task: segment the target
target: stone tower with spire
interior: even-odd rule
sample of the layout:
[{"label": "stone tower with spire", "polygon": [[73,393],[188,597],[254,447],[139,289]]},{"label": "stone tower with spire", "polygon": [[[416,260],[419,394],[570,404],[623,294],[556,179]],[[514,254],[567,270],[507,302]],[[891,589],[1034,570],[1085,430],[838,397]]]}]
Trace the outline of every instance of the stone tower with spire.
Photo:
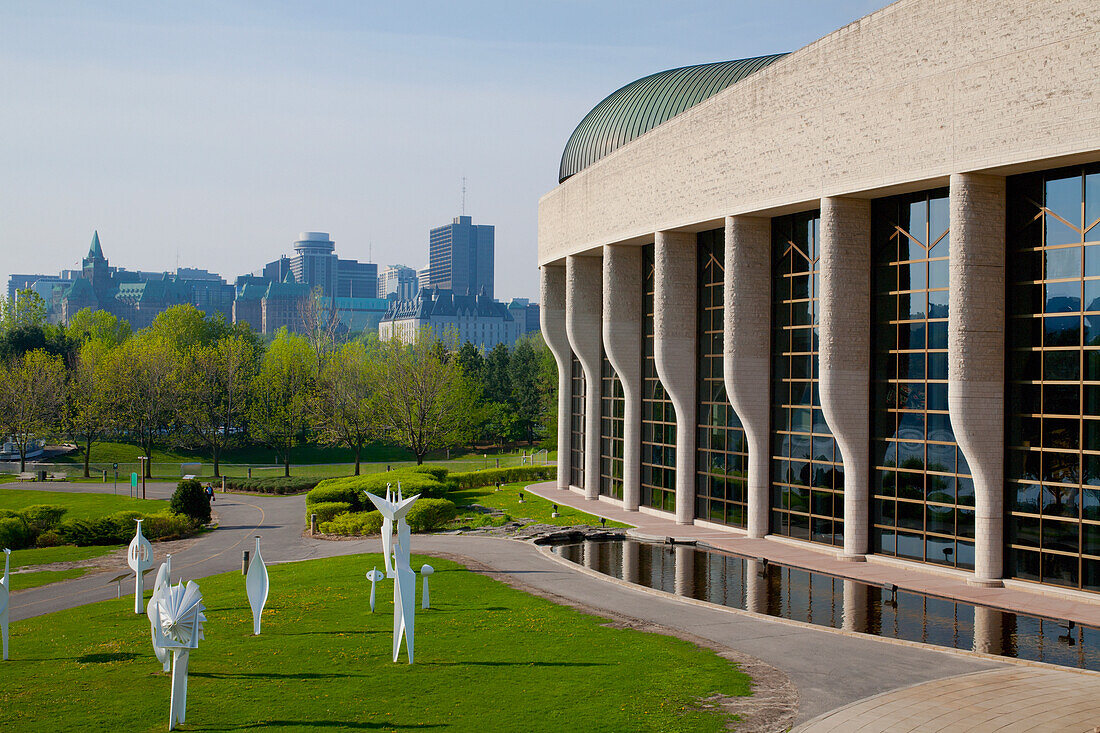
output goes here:
[{"label": "stone tower with spire", "polygon": [[89,281],[98,299],[103,302],[106,295],[112,284],[107,258],[103,255],[97,229],[93,235],[88,254],[83,260],[83,278]]}]

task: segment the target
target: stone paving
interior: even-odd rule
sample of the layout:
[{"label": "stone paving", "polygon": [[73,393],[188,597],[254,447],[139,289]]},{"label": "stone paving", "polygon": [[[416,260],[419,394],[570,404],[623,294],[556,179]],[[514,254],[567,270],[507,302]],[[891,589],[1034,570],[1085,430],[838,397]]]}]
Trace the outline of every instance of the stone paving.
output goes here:
[{"label": "stone paving", "polygon": [[776,538],[750,539],[738,533],[695,525],[679,525],[669,518],[638,512],[629,512],[606,501],[587,500],[578,493],[557,488],[553,481],[530,485],[527,490],[548,500],[612,520],[635,525],[630,534],[641,538],[691,540],[743,556],[766,558],[770,561],[879,585],[890,582],[902,589],[959,600],[1023,614],[1073,620],[1077,623],[1100,628],[1100,598],[1092,598],[1083,593],[1062,593],[1053,589],[1012,586],[992,588],[972,586],[967,583],[969,573],[900,563],[872,556],[864,563],[837,559],[838,548],[818,548]]},{"label": "stone paving", "polygon": [[878,695],[839,708],[795,728],[793,733],[961,733],[975,731],[990,733],[1022,733],[1026,731],[1042,731],[1048,733],[1093,733],[1100,724],[1100,677],[1059,670],[1013,667],[977,672],[923,683]]}]

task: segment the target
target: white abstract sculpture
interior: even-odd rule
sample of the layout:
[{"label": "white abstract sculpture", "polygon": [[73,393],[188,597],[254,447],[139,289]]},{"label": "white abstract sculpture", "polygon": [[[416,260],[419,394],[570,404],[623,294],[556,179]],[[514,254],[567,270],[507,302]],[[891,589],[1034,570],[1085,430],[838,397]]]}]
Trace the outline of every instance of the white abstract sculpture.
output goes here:
[{"label": "white abstract sculpture", "polygon": [[254,624],[254,635],[260,635],[260,627],[261,615],[268,596],[269,586],[268,573],[260,552],[260,537],[256,535],[255,553],[250,561],[246,577],[246,591],[253,614]]},{"label": "white abstract sculpture", "polygon": [[422,583],[422,609],[430,609],[429,592],[429,584],[428,579],[434,572],[434,568],[428,564],[424,564],[421,569]]},{"label": "white abstract sculpture", "polygon": [[[394,551],[394,616],[393,661],[397,662],[399,656],[401,637],[405,636],[406,648],[410,664],[413,664],[414,652],[415,595],[416,577],[410,566],[411,531],[404,516],[419,497],[419,494],[405,500],[401,497],[399,484],[397,503],[367,493],[368,497],[380,511],[383,517],[397,523],[397,539]],[[383,548],[387,548],[387,533],[383,530]]]},{"label": "white abstract sculpture", "polygon": [[8,660],[8,635],[9,613],[9,594],[10,584],[9,563],[11,550],[5,547],[5,566],[3,578],[0,581],[0,637],[2,637],[2,660]]},{"label": "white abstract sculpture", "polygon": [[143,573],[152,567],[154,560],[152,547],[148,540],[142,535],[141,529],[142,519],[136,519],[137,527],[135,536],[129,544],[128,553],[128,563],[130,568],[135,571],[136,576],[135,583],[135,613],[140,615],[143,611]]},{"label": "white abstract sculpture", "polygon": [[376,596],[375,591],[377,582],[383,579],[386,576],[375,568],[372,568],[372,570],[368,572],[366,576],[371,583],[370,604],[371,613],[374,613],[375,607],[375,600]]},{"label": "white abstract sculpture", "polygon": [[[383,511],[383,521],[381,533],[383,548],[383,557],[386,577],[391,579],[395,577],[392,561],[393,545],[393,519]],[[387,483],[385,500],[392,503],[391,484]]]},{"label": "white abstract sculpture", "polygon": [[172,688],[171,693],[169,730],[185,722],[186,706],[187,670],[190,650],[197,648],[198,641],[204,638],[202,625],[206,620],[200,587],[191,580],[185,585],[181,582],[175,587],[170,586],[155,599],[156,619],[153,642],[155,647],[172,650]]},{"label": "white abstract sculpture", "polygon": [[156,646],[157,628],[157,603],[170,586],[171,562],[171,554],[167,554],[166,558],[158,571],[154,585],[154,589],[147,608],[147,613],[151,626],[151,631],[156,657],[162,664],[163,671],[168,672],[172,666],[168,649]]}]

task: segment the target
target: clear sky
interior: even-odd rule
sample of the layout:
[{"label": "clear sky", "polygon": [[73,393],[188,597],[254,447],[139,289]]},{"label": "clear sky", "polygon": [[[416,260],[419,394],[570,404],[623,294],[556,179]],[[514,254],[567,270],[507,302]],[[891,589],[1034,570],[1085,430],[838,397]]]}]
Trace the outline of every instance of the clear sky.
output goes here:
[{"label": "clear sky", "polygon": [[435,0],[312,2],[190,0],[186,2],[5,0],[0,6],[0,275],[5,293],[9,273],[51,273],[78,265],[96,228],[111,264],[144,271],[203,266],[231,279],[289,252],[299,230],[328,231],[342,257],[421,267],[427,263],[428,230],[460,214],[462,178],[467,177],[467,211],[477,223],[496,224],[497,297],[537,297],[536,242],[537,199],[556,185],[560,154],[575,125],[601,98],[636,78],[672,67],[794,50],[884,5],[886,0],[682,0],[678,2],[567,0]]}]

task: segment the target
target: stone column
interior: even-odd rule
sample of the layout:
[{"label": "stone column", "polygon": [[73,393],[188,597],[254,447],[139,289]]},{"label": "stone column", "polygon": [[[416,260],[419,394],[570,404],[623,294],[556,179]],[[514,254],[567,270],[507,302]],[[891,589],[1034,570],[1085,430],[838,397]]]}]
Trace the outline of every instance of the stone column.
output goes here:
[{"label": "stone column", "polygon": [[609,245],[604,247],[603,268],[603,338],[604,350],[622,385],[625,399],[624,431],[623,502],[625,510],[637,511],[640,499],[641,448],[642,350],[642,308],[643,304],[642,251],[640,247],[623,245]]},{"label": "stone column", "polygon": [[696,418],[697,330],[697,239],[694,233],[658,232],[655,237],[654,348],[656,371],[674,407],[676,415],[676,520],[678,524],[693,524],[695,509],[695,446]]},{"label": "stone column", "polygon": [[766,572],[762,570],[760,565],[755,559],[747,559],[742,562],[745,582],[745,609],[754,613],[767,614],[768,606],[768,583]]},{"label": "stone column", "polygon": [[869,626],[868,612],[869,587],[861,582],[844,579],[843,584],[843,621],[842,626],[843,630],[866,633]]},{"label": "stone column", "polygon": [[585,499],[595,500],[599,497],[600,475],[602,305],[602,263],[600,257],[571,255],[566,258],[566,330],[569,342],[584,371],[586,390],[585,404],[584,467],[584,489]]},{"label": "stone column", "polygon": [[695,589],[694,584],[695,551],[693,546],[685,545],[675,545],[674,550],[674,591],[676,595],[693,598]]},{"label": "stone column", "polygon": [[971,469],[975,488],[975,570],[973,584],[998,585],[1003,574],[1004,471],[1005,245],[1006,198],[1004,177],[954,173],[950,180],[950,286],[948,336],[948,399],[950,416],[955,438]]},{"label": "stone column", "polygon": [[747,501],[747,531],[749,537],[763,538],[769,531],[770,487],[771,333],[771,219],[736,216],[726,218],[725,228],[724,339],[724,382],[727,395],[744,429],[748,450]]},{"label": "stone column", "polygon": [[972,650],[976,652],[997,655],[1003,653],[1003,638],[1005,614],[996,609],[980,606],[974,606],[974,622],[973,645]]},{"label": "stone column", "polygon": [[540,270],[541,277],[540,322],[542,335],[555,359],[558,371],[558,433],[557,438],[558,454],[557,488],[566,490],[569,484],[570,466],[570,420],[571,416],[570,389],[571,354],[566,331],[566,269],[564,265],[543,265]]},{"label": "stone column", "polygon": [[842,457],[844,473],[844,546],[841,559],[861,560],[869,548],[869,462],[871,311],[870,301],[871,277],[871,208],[869,199],[826,198],[821,201],[820,281],[821,285],[819,343],[820,382],[819,389],[824,417],[835,438]]},{"label": "stone column", "polygon": [[640,551],[640,545],[636,542],[628,541],[623,544],[622,569],[622,578],[628,582],[635,583],[639,583]]}]

